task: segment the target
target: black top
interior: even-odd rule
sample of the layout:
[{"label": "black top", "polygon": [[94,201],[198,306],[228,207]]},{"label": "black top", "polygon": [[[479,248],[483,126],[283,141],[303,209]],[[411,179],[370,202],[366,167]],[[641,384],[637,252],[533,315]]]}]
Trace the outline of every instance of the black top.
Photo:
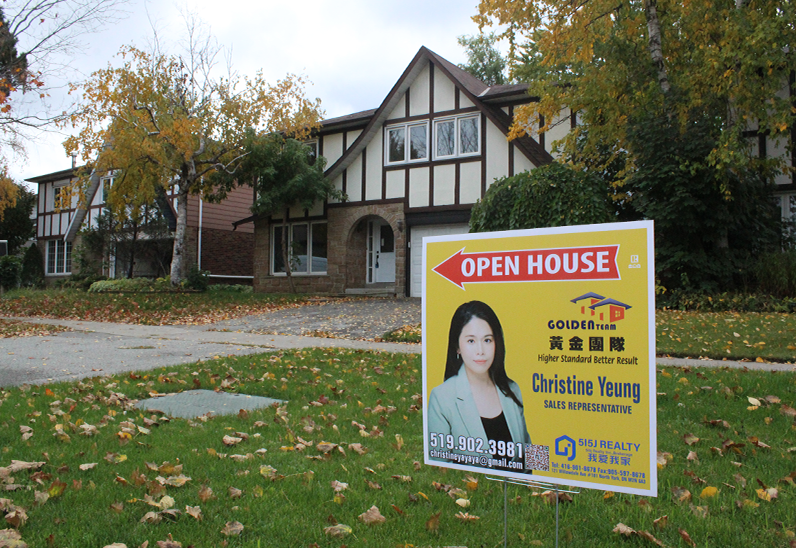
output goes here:
[{"label": "black top", "polygon": [[494,440],[495,442],[504,441],[507,443],[511,443],[512,439],[504,413],[502,411],[501,414],[493,418],[488,418],[480,417],[488,440]]}]

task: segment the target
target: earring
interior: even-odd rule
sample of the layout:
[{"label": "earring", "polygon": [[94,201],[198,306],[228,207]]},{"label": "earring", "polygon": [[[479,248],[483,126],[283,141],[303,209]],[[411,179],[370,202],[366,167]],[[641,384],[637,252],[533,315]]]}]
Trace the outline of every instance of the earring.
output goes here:
[{"label": "earring", "polygon": [[461,359],[460,356],[459,352],[458,354],[457,352],[456,357],[457,361]]}]

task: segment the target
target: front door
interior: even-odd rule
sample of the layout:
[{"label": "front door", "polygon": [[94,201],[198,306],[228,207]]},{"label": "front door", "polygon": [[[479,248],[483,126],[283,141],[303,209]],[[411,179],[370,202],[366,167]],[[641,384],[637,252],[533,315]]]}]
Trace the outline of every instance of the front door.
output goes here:
[{"label": "front door", "polygon": [[380,219],[368,221],[368,236],[367,241],[368,245],[367,278],[367,283],[395,283],[395,247],[393,231],[389,224]]}]

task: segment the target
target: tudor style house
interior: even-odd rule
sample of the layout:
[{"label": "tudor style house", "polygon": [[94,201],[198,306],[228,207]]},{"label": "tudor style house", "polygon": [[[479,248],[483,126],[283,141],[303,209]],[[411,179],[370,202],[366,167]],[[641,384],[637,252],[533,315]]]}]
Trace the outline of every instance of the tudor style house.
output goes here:
[{"label": "tudor style house", "polygon": [[[250,214],[253,197],[251,189],[237,188],[220,204],[204,202],[199,196],[189,196],[186,245],[186,269],[194,264],[209,273],[211,280],[232,283],[250,283],[252,279],[254,237],[252,225],[234,228],[231,222]],[[26,181],[38,184],[37,227],[37,242],[44,256],[45,279],[49,282],[72,275],[74,265],[73,250],[79,242],[81,228],[97,227],[97,218],[103,210],[105,192],[113,182],[113,175],[94,176],[86,197],[87,207],[81,206],[76,195],[72,197],[71,204],[63,204],[60,198],[63,189],[75,180],[77,167],[31,178]],[[107,274],[111,277],[124,277],[130,265],[123,265],[123,257],[110,257]],[[163,275],[154,264],[136,260],[134,276],[150,276]],[[164,199],[160,205],[171,230],[177,225],[173,199]]]},{"label": "tudor style house", "polygon": [[[328,160],[326,175],[348,198],[342,202],[317,203],[312,210],[290,209],[286,220],[289,244],[296,263],[291,270],[299,292],[362,293],[420,296],[422,239],[426,236],[467,233],[471,208],[495,179],[528,170],[552,161],[550,143],[562,137],[576,121],[570,114],[537,141],[528,136],[508,142],[507,137],[515,106],[535,100],[527,94],[527,85],[500,85],[491,87],[423,46],[378,108],[324,121],[309,145]],[[255,219],[254,288],[262,292],[288,291],[281,251],[283,217],[276,215],[269,218],[248,218],[235,224],[242,226]]]}]

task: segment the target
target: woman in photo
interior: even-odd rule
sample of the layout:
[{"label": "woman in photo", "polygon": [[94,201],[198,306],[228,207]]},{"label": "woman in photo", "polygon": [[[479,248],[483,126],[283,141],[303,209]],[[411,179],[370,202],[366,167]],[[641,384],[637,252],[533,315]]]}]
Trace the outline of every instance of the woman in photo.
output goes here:
[{"label": "woman in photo", "polygon": [[[509,378],[505,371],[505,343],[501,325],[494,311],[485,302],[471,301],[460,306],[454,313],[450,327],[444,383],[431,391],[427,413],[429,434],[441,440],[452,434],[455,447],[449,451],[460,454],[520,460],[522,448],[530,441],[523,412],[522,396],[518,385]],[[464,441],[464,448],[461,443],[460,436]],[[515,444],[523,444],[518,449]]]}]

